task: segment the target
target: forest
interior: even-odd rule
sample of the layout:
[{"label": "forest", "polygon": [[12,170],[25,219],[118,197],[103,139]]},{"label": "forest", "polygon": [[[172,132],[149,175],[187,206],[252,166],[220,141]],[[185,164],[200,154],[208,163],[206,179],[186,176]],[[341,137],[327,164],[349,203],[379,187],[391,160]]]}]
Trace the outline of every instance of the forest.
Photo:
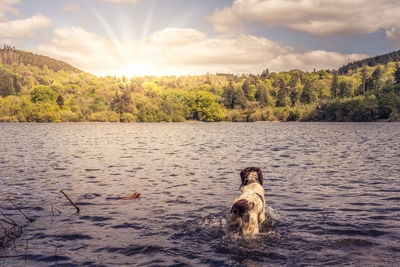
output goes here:
[{"label": "forest", "polygon": [[193,76],[172,76],[116,77],[110,76],[100,77],[84,72],[64,62],[18,50],[5,45],[0,51],[0,122],[179,122],[194,120],[210,122],[217,121],[251,122],[262,121],[400,121],[400,69],[399,62],[377,60],[372,64],[356,62],[349,64],[346,71],[324,70],[309,72],[294,70],[276,73],[264,69],[260,75],[246,74],[239,75],[229,74],[209,74]]}]

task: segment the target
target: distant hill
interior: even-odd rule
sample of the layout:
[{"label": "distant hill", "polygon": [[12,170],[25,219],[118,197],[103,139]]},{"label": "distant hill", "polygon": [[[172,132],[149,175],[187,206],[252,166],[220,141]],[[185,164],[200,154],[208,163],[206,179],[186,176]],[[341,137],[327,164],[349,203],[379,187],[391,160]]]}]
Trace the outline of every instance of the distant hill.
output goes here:
[{"label": "distant hill", "polygon": [[400,61],[400,50],[396,51],[382,55],[377,56],[368,58],[350,63],[339,68],[338,71],[339,74],[346,74],[350,72],[351,73],[355,71],[365,65],[371,67],[375,66],[379,64],[386,64],[390,62],[395,62]]},{"label": "distant hill", "polygon": [[21,64],[36,66],[42,68],[46,65],[50,69],[56,72],[62,70],[67,71],[71,71],[77,73],[83,72],[79,69],[67,63],[60,60],[58,60],[45,56],[34,54],[33,53],[15,49],[15,48],[5,45],[0,49],[0,64],[5,64],[10,65],[14,63]]}]

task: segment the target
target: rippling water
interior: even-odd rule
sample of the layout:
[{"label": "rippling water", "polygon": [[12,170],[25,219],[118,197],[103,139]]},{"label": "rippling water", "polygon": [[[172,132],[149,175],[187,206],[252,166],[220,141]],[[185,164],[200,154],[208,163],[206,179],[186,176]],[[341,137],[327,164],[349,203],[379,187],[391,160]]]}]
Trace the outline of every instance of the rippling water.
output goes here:
[{"label": "rippling water", "polygon": [[[192,265],[219,266],[233,265],[256,266],[287,265],[291,266],[330,265],[383,266],[399,265],[400,256],[400,123],[223,123],[119,124],[83,123],[79,124],[0,124],[0,209],[7,216],[25,226],[21,236],[7,249],[0,250],[0,266],[69,266],[73,265],[178,266]],[[281,218],[278,224],[268,231],[252,238],[245,238],[229,235],[225,230],[225,220],[232,201],[239,193],[240,169],[250,166],[260,166],[265,174],[264,187],[268,206],[278,212]],[[6,199],[11,199],[28,215],[37,220],[29,224]],[[81,208],[79,215],[59,191],[63,189]],[[141,193],[141,198],[122,201],[118,200],[137,192]],[[58,214],[51,206],[63,212]]]}]

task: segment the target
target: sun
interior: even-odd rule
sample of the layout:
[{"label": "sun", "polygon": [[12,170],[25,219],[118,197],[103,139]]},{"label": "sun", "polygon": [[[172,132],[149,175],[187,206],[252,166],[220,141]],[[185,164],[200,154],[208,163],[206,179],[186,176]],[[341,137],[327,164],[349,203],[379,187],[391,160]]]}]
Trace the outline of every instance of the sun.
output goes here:
[{"label": "sun", "polygon": [[135,64],[131,63],[122,68],[118,71],[118,76],[125,76],[129,77],[140,76],[151,75],[155,75],[157,74],[155,69],[152,64],[145,64],[141,63],[139,64]]}]

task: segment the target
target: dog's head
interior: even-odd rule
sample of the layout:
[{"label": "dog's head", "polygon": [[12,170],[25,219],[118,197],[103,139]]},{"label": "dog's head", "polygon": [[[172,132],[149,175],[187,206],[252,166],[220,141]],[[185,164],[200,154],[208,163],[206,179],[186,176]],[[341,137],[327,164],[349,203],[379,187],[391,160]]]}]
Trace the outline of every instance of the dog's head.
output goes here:
[{"label": "dog's head", "polygon": [[241,180],[241,187],[244,186],[245,186],[253,182],[257,182],[261,185],[263,185],[263,177],[261,169],[256,167],[247,167],[240,172]]}]

